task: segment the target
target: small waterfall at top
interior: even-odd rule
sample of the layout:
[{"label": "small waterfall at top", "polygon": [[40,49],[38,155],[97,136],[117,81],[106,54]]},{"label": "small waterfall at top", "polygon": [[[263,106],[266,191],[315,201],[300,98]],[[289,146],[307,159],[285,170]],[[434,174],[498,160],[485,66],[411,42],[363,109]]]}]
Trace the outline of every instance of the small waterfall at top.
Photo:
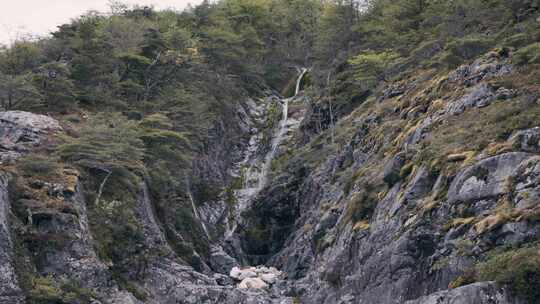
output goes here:
[{"label": "small waterfall at top", "polygon": [[[279,150],[280,145],[286,137],[290,127],[288,119],[289,113],[289,102],[295,99],[300,94],[302,80],[309,69],[302,68],[296,82],[295,92],[294,96],[288,98],[280,99],[282,106],[282,115],[277,129],[273,135],[270,149],[263,159],[254,155],[249,156],[242,162],[248,166],[244,173],[244,188],[234,192],[237,200],[232,221],[228,225],[225,237],[228,238],[232,236],[240,219],[241,212],[247,209],[252,201],[262,189],[266,186],[268,175],[272,162]],[[256,156],[252,160],[251,156]]]},{"label": "small waterfall at top", "polygon": [[272,161],[275,157],[279,146],[283,139],[283,137],[286,133],[288,129],[287,120],[288,122],[288,111],[289,101],[297,96],[300,92],[302,79],[308,70],[303,67],[296,82],[295,93],[293,97],[287,98],[282,100],[282,118],[280,121],[277,133],[273,137],[270,151],[265,158],[264,164],[261,170],[260,175],[259,182],[257,188],[257,194],[266,185],[268,174]]}]

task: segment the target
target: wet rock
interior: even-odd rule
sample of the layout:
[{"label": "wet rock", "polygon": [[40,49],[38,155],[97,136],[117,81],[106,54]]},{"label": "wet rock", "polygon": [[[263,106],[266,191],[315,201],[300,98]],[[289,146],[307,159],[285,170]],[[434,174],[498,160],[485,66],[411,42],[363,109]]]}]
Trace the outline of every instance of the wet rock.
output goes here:
[{"label": "wet rock", "polygon": [[497,287],[495,283],[491,282],[480,282],[449,290],[442,291],[410,301],[406,301],[405,304],[452,304],[456,303],[463,304],[525,304],[525,302],[510,296],[508,290]]},{"label": "wet rock", "polygon": [[472,166],[464,169],[458,173],[456,177],[451,184],[448,193],[448,201],[451,203],[459,201],[465,202],[483,199],[497,196],[508,192],[507,186],[508,181],[515,173],[520,163],[529,158],[532,154],[517,152],[512,152],[499,155],[483,160]]}]

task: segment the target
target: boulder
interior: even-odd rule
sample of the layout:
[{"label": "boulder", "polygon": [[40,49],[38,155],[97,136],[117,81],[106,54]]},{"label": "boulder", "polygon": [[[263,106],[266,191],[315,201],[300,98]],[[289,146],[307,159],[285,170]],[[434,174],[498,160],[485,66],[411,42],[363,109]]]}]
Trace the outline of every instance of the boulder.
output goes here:
[{"label": "boulder", "polygon": [[229,276],[236,280],[241,281],[247,278],[253,278],[257,277],[257,273],[252,269],[251,268],[245,269],[241,269],[238,267],[233,267],[230,272]]},{"label": "boulder", "polygon": [[265,282],[269,284],[273,284],[277,282],[278,278],[278,276],[276,274],[272,273],[265,273],[261,275],[260,274],[260,278]]},{"label": "boulder", "polygon": [[456,101],[449,103],[446,108],[446,112],[453,115],[457,115],[462,113],[466,110],[470,108],[477,107],[479,108],[488,106],[493,101],[496,99],[496,95],[492,87],[485,83],[481,83],[472,88],[469,93],[466,94],[462,97]]},{"label": "boulder", "polygon": [[435,180],[431,175],[429,171],[422,165],[416,172],[413,178],[409,184],[405,192],[405,198],[409,201],[413,201],[422,198],[430,192],[434,184]]},{"label": "boulder", "polygon": [[485,159],[475,164],[460,171],[452,182],[448,192],[448,201],[452,203],[460,201],[467,202],[488,198],[495,197],[508,192],[508,183],[510,178],[515,175],[519,165],[525,160],[531,157],[531,154],[518,152],[510,152]]},{"label": "boulder", "polygon": [[257,290],[266,289],[270,286],[269,285],[259,278],[255,278],[251,277],[250,278],[246,278],[242,280],[242,281],[238,286],[239,289],[253,289]]}]

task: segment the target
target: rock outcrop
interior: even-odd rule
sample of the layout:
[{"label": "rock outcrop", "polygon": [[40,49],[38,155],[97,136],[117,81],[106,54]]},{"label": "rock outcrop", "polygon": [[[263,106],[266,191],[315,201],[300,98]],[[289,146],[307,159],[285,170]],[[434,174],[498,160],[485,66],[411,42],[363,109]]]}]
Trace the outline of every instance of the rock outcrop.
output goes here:
[{"label": "rock outcrop", "polygon": [[25,303],[25,297],[19,285],[14,265],[14,257],[15,253],[11,234],[12,234],[10,227],[10,206],[8,188],[9,177],[4,173],[0,173],[0,256],[0,303],[6,303],[21,304]]},{"label": "rock outcrop", "polygon": [[521,304],[525,302],[516,299],[510,295],[508,291],[497,286],[492,282],[481,282],[462,287],[452,290],[441,291],[428,296],[422,297],[419,299],[405,302],[405,304],[451,304],[455,303],[466,304]]},{"label": "rock outcrop", "polygon": [[5,163],[12,162],[28,151],[40,145],[46,139],[48,134],[61,130],[60,124],[54,119],[50,117],[21,111],[8,111],[4,112],[0,112],[0,162]]}]

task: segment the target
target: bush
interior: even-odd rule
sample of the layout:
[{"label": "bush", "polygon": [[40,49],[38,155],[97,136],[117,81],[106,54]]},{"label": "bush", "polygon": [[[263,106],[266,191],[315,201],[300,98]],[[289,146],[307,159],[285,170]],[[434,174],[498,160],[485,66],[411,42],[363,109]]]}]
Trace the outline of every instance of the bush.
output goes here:
[{"label": "bush", "polygon": [[535,43],[521,49],[515,52],[513,59],[513,63],[520,65],[540,63],[540,41],[539,43]]},{"label": "bush", "polygon": [[477,266],[477,276],[480,281],[489,281],[493,280],[501,284],[508,285],[513,292],[527,300],[531,303],[537,303],[537,300],[540,299],[540,289],[537,287],[540,286],[540,247],[534,247],[530,248],[523,248],[493,255],[489,257],[487,261]]},{"label": "bush", "polygon": [[385,80],[385,71],[400,58],[398,53],[391,51],[387,51],[377,52],[368,50],[361,53],[349,60],[349,63],[355,68],[357,80],[372,82],[375,84],[379,81]]},{"label": "bush", "polygon": [[493,41],[489,39],[482,37],[466,37],[461,39],[455,40],[447,44],[445,52],[440,56],[440,62],[450,68],[455,67],[467,60],[471,60],[478,56],[487,52],[493,45]]},{"label": "bush", "polygon": [[359,221],[364,220],[370,219],[374,211],[378,201],[375,187],[369,184],[365,184],[359,188],[363,189],[363,191],[355,194],[351,199],[348,205],[346,212],[346,216],[353,224]]},{"label": "bush", "polygon": [[76,138],[72,138],[66,137],[66,143],[59,146],[58,150],[60,157],[64,160],[81,166],[88,169],[111,170],[121,168],[137,169],[141,168],[144,152],[143,142],[140,138],[140,134],[136,123],[128,120],[122,115],[118,113],[100,113],[90,118],[86,127],[80,131],[80,136]]},{"label": "bush", "polygon": [[93,303],[92,299],[96,297],[93,291],[81,287],[78,283],[66,281],[60,284],[55,281],[53,277],[49,276],[47,277],[33,277],[31,281],[31,288],[29,292],[28,303],[33,304],[46,304],[89,303]]},{"label": "bush", "polygon": [[23,175],[32,176],[49,176],[54,173],[57,168],[57,164],[54,159],[50,159],[42,156],[38,156],[32,155],[34,156],[29,156],[24,158],[20,160],[18,164],[18,168]]}]

